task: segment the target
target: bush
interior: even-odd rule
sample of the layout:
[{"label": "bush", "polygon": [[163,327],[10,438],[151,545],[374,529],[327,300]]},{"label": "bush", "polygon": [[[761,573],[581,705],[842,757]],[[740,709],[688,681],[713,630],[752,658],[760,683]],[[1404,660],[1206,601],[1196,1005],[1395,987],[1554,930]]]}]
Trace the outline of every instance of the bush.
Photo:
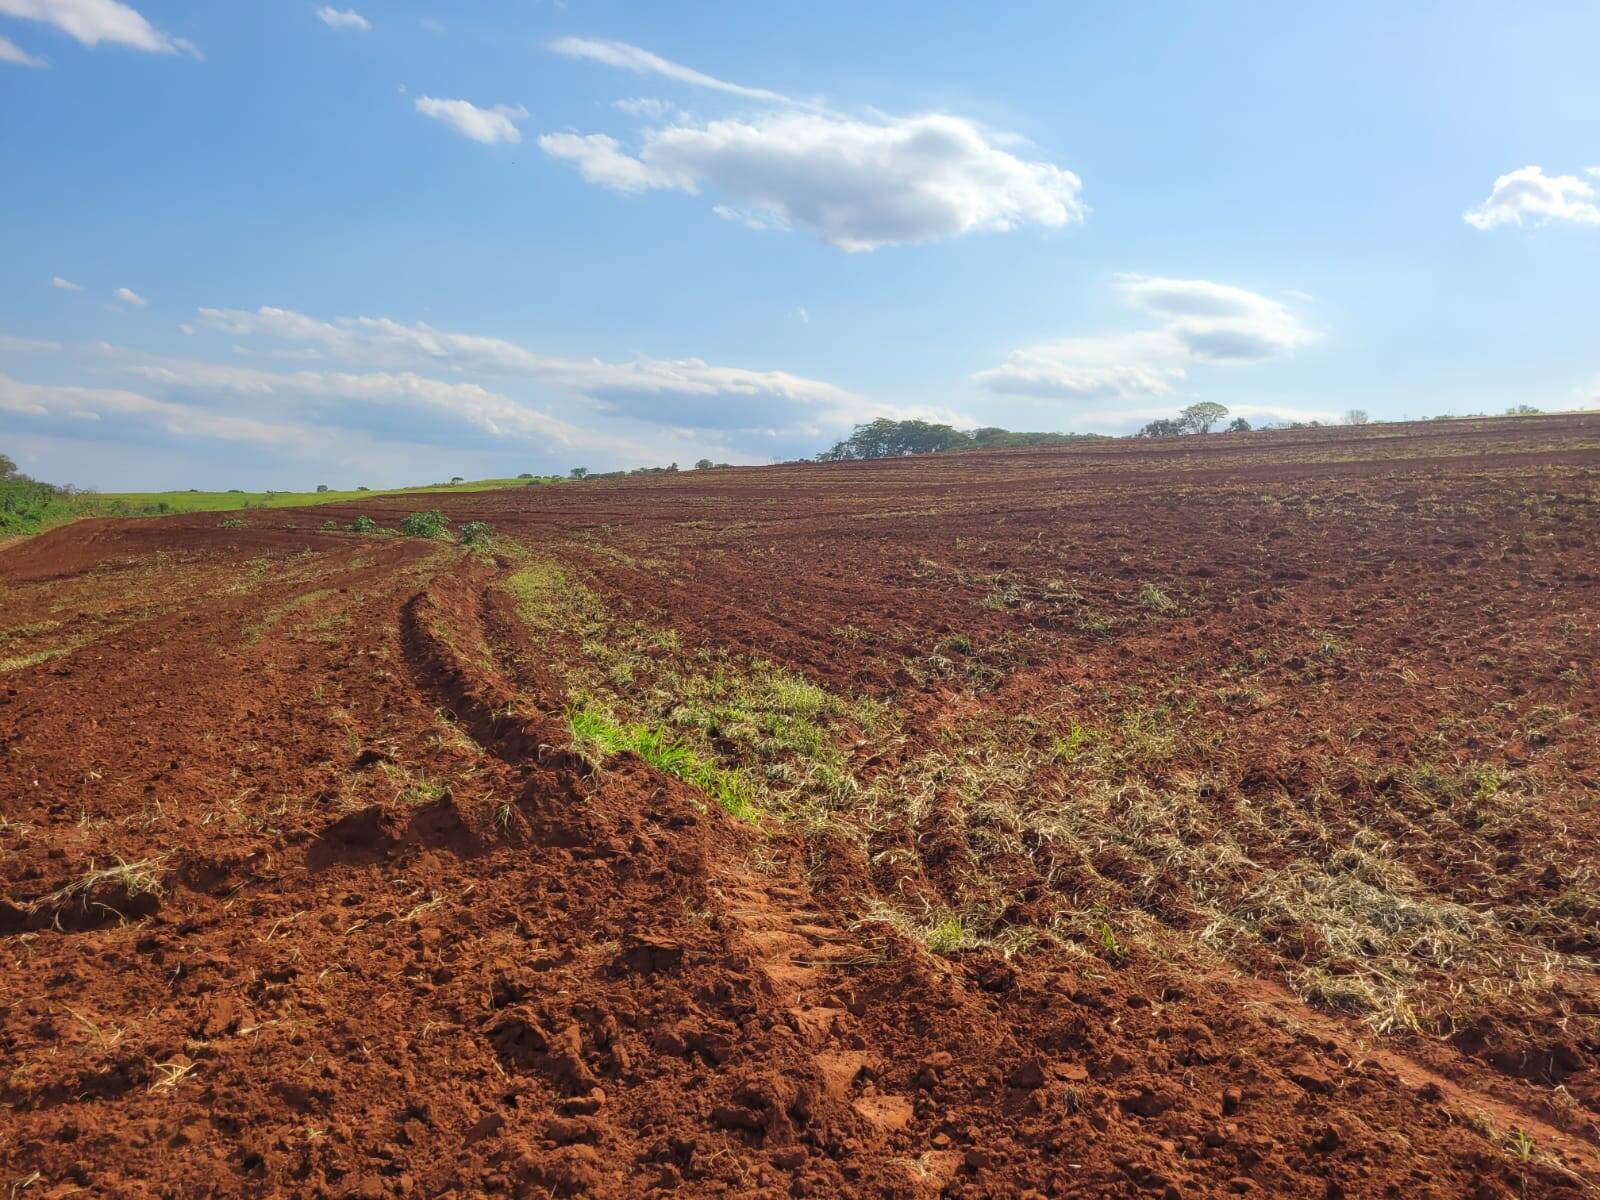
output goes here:
[{"label": "bush", "polygon": [[336,531],[340,528],[339,524],[336,520],[329,518],[323,522],[321,528],[326,531]]},{"label": "bush", "polygon": [[432,539],[444,536],[447,521],[437,509],[409,514],[400,524],[400,530],[405,536]]},{"label": "bush", "polygon": [[239,518],[224,518],[219,523],[219,528],[235,529],[247,527],[247,522]]},{"label": "bush", "polygon": [[365,515],[360,515],[351,523],[350,528],[353,532],[367,534],[376,532],[379,528],[373,519]]},{"label": "bush", "polygon": [[461,528],[461,542],[466,545],[475,546],[489,545],[492,529],[489,523],[481,521],[471,521],[464,524]]}]

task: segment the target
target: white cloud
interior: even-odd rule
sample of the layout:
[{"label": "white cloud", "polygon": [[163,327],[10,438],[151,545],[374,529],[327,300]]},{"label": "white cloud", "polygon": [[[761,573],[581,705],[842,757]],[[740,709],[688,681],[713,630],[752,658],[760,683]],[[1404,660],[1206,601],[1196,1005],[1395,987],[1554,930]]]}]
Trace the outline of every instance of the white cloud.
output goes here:
[{"label": "white cloud", "polygon": [[1174,380],[1183,376],[1181,369],[1133,364],[1118,366],[1092,366],[1075,363],[1050,347],[1014,351],[1004,365],[978,373],[974,378],[995,393],[1074,401],[1128,401],[1165,395],[1172,390]]},{"label": "white cloud", "polygon": [[174,38],[156,29],[136,10],[118,0],[0,0],[0,14],[52,25],[84,45],[94,47],[103,42],[154,53],[197,53],[192,44],[182,39]]},{"label": "white cloud", "polygon": [[242,396],[312,406],[303,415],[322,425],[368,424],[341,403],[352,400],[370,406],[371,416],[381,423],[394,421],[398,410],[427,410],[475,428],[492,437],[555,442],[570,448],[614,446],[619,442],[564,423],[537,408],[473,383],[444,381],[410,372],[295,371],[277,372],[255,368],[178,359],[157,359],[129,362],[120,369],[163,387],[189,389],[207,394],[225,391]]},{"label": "white cloud", "polygon": [[604,135],[555,134],[538,139],[546,153],[574,161],[589,181],[624,191],[665,188],[694,193],[704,186],[725,193],[742,207],[719,206],[719,214],[774,227],[807,229],[827,243],[849,251],[1034,225],[1060,227],[1085,218],[1079,177],[1053,164],[1017,158],[971,121],[947,115],[862,119],[812,112],[785,111],[746,118],[676,124],[645,130],[638,155],[622,153],[615,140]]},{"label": "white cloud", "polygon": [[1124,294],[1137,306],[1164,320],[1167,333],[1183,346],[1187,355],[1204,362],[1254,362],[1287,354],[1313,337],[1285,305],[1244,289],[1206,281],[1127,276],[1119,282]]},{"label": "white cloud", "polygon": [[468,101],[457,99],[439,99],[425,96],[415,100],[415,107],[418,112],[448,124],[464,137],[489,145],[499,142],[521,143],[521,133],[514,122],[528,117],[527,110],[520,106],[498,105],[491,109],[480,108]]},{"label": "white cloud", "polygon": [[51,279],[51,286],[56,289],[76,292],[82,290],[81,286],[59,276],[56,276]]},{"label": "white cloud", "polygon": [[616,100],[613,105],[616,110],[625,114],[643,119],[663,119],[678,111],[675,106],[659,98],[639,97]]},{"label": "white cloud", "polygon": [[119,287],[114,293],[115,298],[119,301],[130,306],[143,307],[148,304],[148,300],[127,287]]},{"label": "white cloud", "polygon": [[725,81],[666,59],[646,50],[622,42],[574,37],[564,37],[550,44],[550,49],[564,56],[586,59],[638,73],[654,74],[690,85],[756,100],[789,104],[787,97],[764,88],[749,87]]},{"label": "white cloud", "polygon": [[661,188],[674,188],[691,192],[697,190],[691,177],[656,169],[622,151],[616,139],[604,134],[559,133],[543,135],[538,139],[539,146],[552,157],[574,162],[585,180],[594,184],[625,192],[636,192]]},{"label": "white cloud", "polygon": [[49,65],[46,59],[28,53],[7,38],[0,36],[0,61],[19,65],[40,68]]},{"label": "white cloud", "polygon": [[362,15],[352,9],[338,10],[327,5],[316,9],[316,14],[324,23],[333,28],[363,32],[369,32],[372,26]]},{"label": "white cloud", "polygon": [[290,426],[158,400],[124,389],[29,384],[0,374],[0,411],[31,418],[62,418],[81,422],[113,420],[155,427],[171,435],[276,444],[314,444],[304,433]]},{"label": "white cloud", "polygon": [[[1596,202],[1596,188],[1573,175],[1546,176],[1540,166],[1529,165],[1497,177],[1488,199],[1464,214],[1465,221],[1479,230],[1488,230],[1504,224],[1567,222],[1582,225],[1600,225],[1600,206]],[[1587,168],[1586,174],[1600,176],[1600,168]]]},{"label": "white cloud", "polygon": [[810,315],[808,309],[804,306],[797,306],[794,310],[794,314],[801,323],[806,324],[810,324]]},{"label": "white cloud", "polygon": [[1158,319],[1161,328],[1064,339],[1015,350],[1002,365],[976,373],[974,380],[992,392],[1074,402],[1115,401],[1123,404],[1167,396],[1192,365],[1242,365],[1286,356],[1315,336],[1281,303],[1241,288],[1200,280],[1182,280],[1131,275],[1119,278],[1117,288],[1129,303]]},{"label": "white cloud", "polygon": [[39,353],[58,352],[64,347],[58,342],[0,334],[0,351],[27,353]]},{"label": "white cloud", "polygon": [[856,411],[865,401],[831,384],[780,372],[714,365],[696,358],[670,359],[641,358],[622,362],[568,359],[536,353],[505,339],[441,331],[424,324],[405,325],[387,318],[357,317],[328,322],[289,310],[265,307],[254,311],[201,308],[199,314],[202,324],[238,337],[263,336],[316,347],[339,361],[532,379],[585,396],[597,410],[672,427],[764,431],[814,425],[828,413]]},{"label": "white cloud", "polygon": [[555,52],[769,104],[774,110],[736,119],[701,121],[660,99],[618,100],[616,109],[653,125],[642,132],[637,150],[625,149],[614,136],[568,131],[540,136],[539,146],[554,157],[573,162],[587,181],[627,193],[664,188],[694,194],[702,189],[720,191],[731,202],[713,205],[716,215],[754,229],[806,229],[837,248],[854,251],[1030,225],[1062,226],[1085,219],[1080,180],[1069,170],[1012,153],[1024,140],[987,130],[968,120],[947,114],[847,116],[769,89],[731,83],[622,42],[568,37],[550,44]]}]

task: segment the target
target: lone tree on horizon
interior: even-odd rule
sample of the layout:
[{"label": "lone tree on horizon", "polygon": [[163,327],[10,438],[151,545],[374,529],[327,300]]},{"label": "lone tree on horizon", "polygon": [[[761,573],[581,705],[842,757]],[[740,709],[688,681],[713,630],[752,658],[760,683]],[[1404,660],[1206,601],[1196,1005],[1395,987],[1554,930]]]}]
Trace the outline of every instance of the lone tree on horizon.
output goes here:
[{"label": "lone tree on horizon", "polygon": [[1229,410],[1218,402],[1202,401],[1190,405],[1182,410],[1179,416],[1180,424],[1189,431],[1196,433],[1208,433],[1215,424],[1227,416]]}]

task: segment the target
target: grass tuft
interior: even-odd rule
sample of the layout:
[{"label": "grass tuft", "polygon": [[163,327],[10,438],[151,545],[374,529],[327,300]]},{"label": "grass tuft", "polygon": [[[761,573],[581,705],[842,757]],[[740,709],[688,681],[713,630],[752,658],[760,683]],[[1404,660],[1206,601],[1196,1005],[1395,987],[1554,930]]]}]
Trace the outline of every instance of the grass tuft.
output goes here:
[{"label": "grass tuft", "polygon": [[691,747],[673,740],[667,730],[642,724],[622,724],[599,708],[585,705],[572,708],[567,715],[569,731],[575,746],[586,759],[598,766],[617,754],[633,753],[654,768],[699,788],[734,818],[754,823],[758,811],[746,794],[738,772],[705,760]]}]

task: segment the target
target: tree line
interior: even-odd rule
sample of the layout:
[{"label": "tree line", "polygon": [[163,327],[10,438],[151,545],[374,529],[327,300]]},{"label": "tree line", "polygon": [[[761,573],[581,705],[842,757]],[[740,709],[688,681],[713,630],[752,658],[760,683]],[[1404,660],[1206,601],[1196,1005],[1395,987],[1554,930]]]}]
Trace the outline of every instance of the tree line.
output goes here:
[{"label": "tree line", "polygon": [[959,430],[950,425],[919,420],[896,420],[881,418],[869,423],[856,425],[851,435],[816,456],[816,461],[823,462],[887,458],[961,450],[1058,444],[1097,439],[1102,435],[1046,432],[1016,432],[997,427],[985,427],[970,431]]}]

